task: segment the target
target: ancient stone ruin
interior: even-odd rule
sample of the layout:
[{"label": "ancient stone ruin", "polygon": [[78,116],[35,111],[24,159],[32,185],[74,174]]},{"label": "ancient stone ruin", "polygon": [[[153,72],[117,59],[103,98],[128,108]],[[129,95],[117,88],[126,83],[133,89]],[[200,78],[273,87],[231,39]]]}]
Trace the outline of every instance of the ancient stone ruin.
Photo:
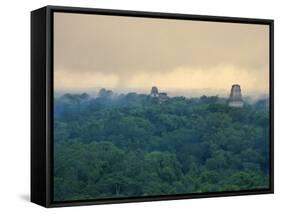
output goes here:
[{"label": "ancient stone ruin", "polygon": [[158,88],[155,86],[153,86],[151,90],[151,97],[158,97]]},{"label": "ancient stone ruin", "polygon": [[154,98],[158,98],[156,99],[160,104],[164,102],[169,98],[166,92],[159,92],[157,87],[155,86],[153,86],[151,90],[150,96]]},{"label": "ancient stone ruin", "polygon": [[243,107],[244,103],[242,98],[241,89],[240,85],[236,84],[234,84],[231,89],[230,96],[228,101],[228,105],[231,107]]}]

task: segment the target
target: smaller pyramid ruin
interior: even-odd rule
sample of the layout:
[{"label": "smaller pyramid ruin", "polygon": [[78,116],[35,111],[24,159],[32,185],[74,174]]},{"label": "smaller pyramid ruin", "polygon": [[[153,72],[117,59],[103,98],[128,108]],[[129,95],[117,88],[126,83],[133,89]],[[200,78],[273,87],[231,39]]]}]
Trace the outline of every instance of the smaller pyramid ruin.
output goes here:
[{"label": "smaller pyramid ruin", "polygon": [[156,101],[161,104],[168,100],[169,98],[167,93],[165,92],[163,92],[159,91],[157,87],[155,86],[154,85],[151,89],[150,96],[151,97]]},{"label": "smaller pyramid ruin", "polygon": [[155,86],[153,86],[151,90],[151,97],[158,97],[159,93],[158,95],[158,88]]},{"label": "smaller pyramid ruin", "polygon": [[240,85],[236,84],[234,84],[231,89],[230,96],[228,101],[228,105],[231,107],[243,107],[244,105],[243,99],[242,98],[241,89]]}]

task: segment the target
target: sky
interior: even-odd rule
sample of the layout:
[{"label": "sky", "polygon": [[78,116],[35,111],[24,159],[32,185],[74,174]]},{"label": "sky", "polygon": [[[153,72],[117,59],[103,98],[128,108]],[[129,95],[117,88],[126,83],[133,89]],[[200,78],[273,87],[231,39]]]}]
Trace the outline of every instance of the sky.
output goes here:
[{"label": "sky", "polygon": [[269,91],[269,26],[265,25],[196,21],[114,16],[61,13],[55,12],[54,17],[54,83],[55,91],[63,91],[70,92],[77,91],[84,92],[97,90],[105,88],[118,92],[130,92],[149,93],[152,86],[157,86],[160,91],[164,91],[170,94],[187,96],[214,95],[228,95],[233,84],[240,84],[243,95],[267,95]]}]

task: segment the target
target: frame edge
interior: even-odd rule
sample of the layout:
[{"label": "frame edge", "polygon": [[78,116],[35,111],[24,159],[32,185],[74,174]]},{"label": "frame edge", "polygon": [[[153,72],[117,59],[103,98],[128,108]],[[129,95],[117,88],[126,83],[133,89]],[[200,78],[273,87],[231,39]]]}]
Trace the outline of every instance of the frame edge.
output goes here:
[{"label": "frame edge", "polygon": [[47,198],[46,193],[47,188],[46,181],[47,181],[46,172],[47,167],[46,164],[46,125],[45,121],[46,119],[46,93],[45,89],[46,85],[46,79],[45,75],[46,71],[46,31],[46,7],[41,8],[31,12],[31,150],[30,154],[31,158],[31,190],[30,188],[31,195],[30,200],[32,202],[45,207],[47,206],[46,199]]}]

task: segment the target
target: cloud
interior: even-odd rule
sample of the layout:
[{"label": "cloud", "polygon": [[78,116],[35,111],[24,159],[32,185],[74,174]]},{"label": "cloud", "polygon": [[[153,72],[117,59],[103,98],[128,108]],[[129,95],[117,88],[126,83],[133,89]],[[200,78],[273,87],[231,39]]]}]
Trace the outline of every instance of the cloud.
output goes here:
[{"label": "cloud", "polygon": [[128,87],[142,88],[150,86],[154,82],[162,87],[179,89],[187,87],[192,88],[228,88],[231,82],[239,83],[250,90],[268,91],[269,71],[269,27],[265,25],[209,22],[159,19],[94,15],[88,15],[65,13],[55,13],[54,34],[55,87],[67,89],[84,88],[92,86],[97,86],[117,88]]},{"label": "cloud", "polygon": [[91,89],[96,89],[104,87],[115,90],[119,90],[121,88],[131,91],[149,91],[152,86],[157,86],[163,91],[172,92],[179,91],[189,94],[193,91],[198,91],[202,90],[205,94],[210,95],[213,93],[221,95],[226,95],[229,91],[232,84],[240,83],[242,90],[246,95],[261,94],[267,94],[269,89],[266,72],[262,70],[259,71],[259,75],[252,71],[230,65],[219,65],[219,66],[207,68],[191,67],[179,67],[166,73],[159,72],[141,71],[135,72],[133,76],[119,78],[121,77],[116,74],[110,74],[94,72],[80,72],[82,73],[61,71],[55,73],[55,88],[60,90],[75,89],[82,89],[86,90]]}]

